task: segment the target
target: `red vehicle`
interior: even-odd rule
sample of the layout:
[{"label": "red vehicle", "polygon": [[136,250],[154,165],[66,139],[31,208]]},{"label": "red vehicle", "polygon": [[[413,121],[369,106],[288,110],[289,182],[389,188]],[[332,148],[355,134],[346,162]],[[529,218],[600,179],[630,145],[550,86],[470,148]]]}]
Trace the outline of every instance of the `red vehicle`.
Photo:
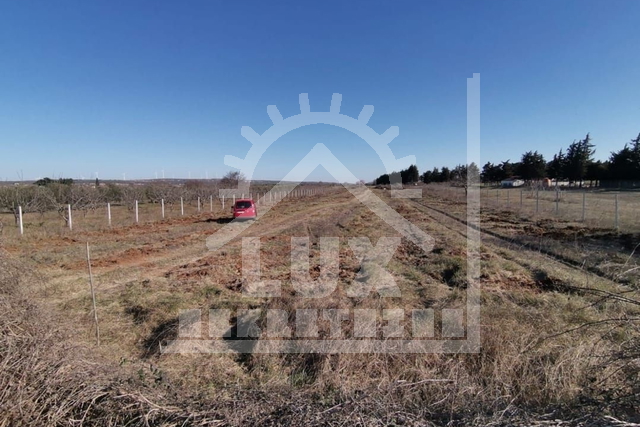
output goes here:
[{"label": "red vehicle", "polygon": [[240,199],[236,201],[234,206],[232,207],[233,211],[233,215],[234,219],[238,218],[245,219],[251,219],[255,220],[258,214],[256,205],[252,199]]}]

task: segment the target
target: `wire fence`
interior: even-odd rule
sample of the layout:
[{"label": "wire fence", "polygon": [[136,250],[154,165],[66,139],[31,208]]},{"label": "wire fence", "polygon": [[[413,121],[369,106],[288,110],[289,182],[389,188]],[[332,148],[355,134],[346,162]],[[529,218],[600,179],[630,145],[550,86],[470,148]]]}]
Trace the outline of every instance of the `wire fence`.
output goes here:
[{"label": "wire fence", "polygon": [[[640,191],[614,191],[544,188],[480,188],[481,208],[511,211],[523,217],[532,218],[558,219],[567,221],[580,222],[591,227],[616,230],[623,232],[640,232]],[[425,186],[424,193],[461,203],[466,203],[466,194],[464,188],[435,185]]]},{"label": "wire fence", "polygon": [[131,203],[117,202],[113,203],[109,202],[92,204],[80,209],[74,209],[70,203],[61,209],[37,212],[28,212],[18,205],[17,212],[0,214],[0,235],[7,237],[12,235],[23,236],[35,231],[38,235],[65,234],[81,231],[93,231],[161,221],[172,218],[191,217],[195,215],[228,212],[231,218],[231,210],[237,200],[249,198],[255,201],[258,209],[262,206],[271,206],[281,201],[316,197],[328,190],[321,187],[310,188],[275,187],[271,191],[245,193],[235,190],[222,190],[216,195],[203,195],[195,198],[187,197],[153,200],[136,200]]}]

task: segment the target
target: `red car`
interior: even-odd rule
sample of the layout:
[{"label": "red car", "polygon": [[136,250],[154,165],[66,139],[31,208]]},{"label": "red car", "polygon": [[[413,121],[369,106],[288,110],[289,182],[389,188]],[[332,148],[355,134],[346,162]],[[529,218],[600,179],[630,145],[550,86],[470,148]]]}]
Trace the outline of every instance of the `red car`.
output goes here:
[{"label": "red car", "polygon": [[236,201],[233,207],[233,215],[234,219],[238,218],[245,219],[256,219],[258,214],[256,205],[252,199],[241,199]]}]

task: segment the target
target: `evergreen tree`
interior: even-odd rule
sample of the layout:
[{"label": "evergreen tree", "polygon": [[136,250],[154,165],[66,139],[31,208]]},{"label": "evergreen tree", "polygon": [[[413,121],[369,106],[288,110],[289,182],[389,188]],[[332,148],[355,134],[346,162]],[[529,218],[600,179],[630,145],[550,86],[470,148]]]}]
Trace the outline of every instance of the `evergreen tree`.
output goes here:
[{"label": "evergreen tree", "polygon": [[640,180],[640,133],[637,138],[631,141],[631,147],[627,143],[620,151],[611,153],[610,162],[610,169],[609,178],[616,180]]},{"label": "evergreen tree", "polygon": [[593,186],[594,180],[596,183],[596,185],[599,185],[601,181],[607,178],[610,163],[608,162],[597,161],[589,164],[587,170],[586,179],[590,181],[590,186]]},{"label": "evergreen tree", "polygon": [[567,151],[565,175],[572,182],[580,182],[580,186],[582,186],[582,181],[586,176],[588,166],[592,161],[593,154],[595,153],[594,146],[591,142],[590,134],[587,134],[585,139],[572,143]]},{"label": "evergreen tree", "polygon": [[564,172],[565,170],[566,157],[561,149],[558,154],[554,155],[553,159],[549,163],[547,166],[547,172],[548,176],[556,180],[557,181],[561,179],[565,178]]},{"label": "evergreen tree", "polygon": [[502,181],[513,176],[515,173],[515,169],[514,165],[509,160],[502,162],[500,166],[500,171],[497,177],[498,179],[495,181]]},{"label": "evergreen tree", "polygon": [[521,162],[518,169],[520,175],[524,180],[529,181],[542,179],[545,175],[546,163],[543,156],[536,151],[534,152],[529,151],[523,154]]},{"label": "evergreen tree", "polygon": [[431,176],[432,182],[441,182],[440,177],[439,169],[436,167],[435,166],[431,172]]},{"label": "evergreen tree", "polygon": [[440,183],[441,182],[446,182],[450,181],[451,177],[451,173],[450,169],[446,167],[442,167],[439,178]]},{"label": "evergreen tree", "polygon": [[403,185],[405,183],[411,183],[418,182],[420,179],[419,171],[416,165],[411,165],[410,167],[405,170],[401,171],[402,181]]},{"label": "evergreen tree", "polygon": [[502,170],[500,165],[496,165],[488,161],[483,167],[482,173],[480,174],[483,183],[493,183],[501,181]]}]

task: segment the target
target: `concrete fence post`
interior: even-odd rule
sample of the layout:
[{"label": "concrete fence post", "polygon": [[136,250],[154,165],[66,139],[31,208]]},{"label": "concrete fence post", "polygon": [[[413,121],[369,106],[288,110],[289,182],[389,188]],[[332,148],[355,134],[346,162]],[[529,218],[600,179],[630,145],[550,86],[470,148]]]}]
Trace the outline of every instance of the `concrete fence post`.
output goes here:
[{"label": "concrete fence post", "polygon": [[161,207],[162,217],[164,220],[165,216],[165,210],[164,199],[161,199]]},{"label": "concrete fence post", "polygon": [[24,233],[23,220],[23,216],[22,207],[20,206],[18,206],[18,217],[19,223],[20,235],[23,235]]},{"label": "concrete fence post", "polygon": [[138,223],[139,221],[139,213],[138,206],[138,202],[136,199],[135,204],[135,222]]},{"label": "concrete fence post", "polygon": [[107,204],[107,212],[108,226],[111,227],[111,206],[109,202]]},{"label": "concrete fence post", "polygon": [[71,206],[72,205],[68,204],[68,225],[70,230],[73,230],[72,211]]},{"label": "concrete fence post", "polygon": [[181,210],[181,216],[184,216],[184,202],[183,197],[180,198]]}]

